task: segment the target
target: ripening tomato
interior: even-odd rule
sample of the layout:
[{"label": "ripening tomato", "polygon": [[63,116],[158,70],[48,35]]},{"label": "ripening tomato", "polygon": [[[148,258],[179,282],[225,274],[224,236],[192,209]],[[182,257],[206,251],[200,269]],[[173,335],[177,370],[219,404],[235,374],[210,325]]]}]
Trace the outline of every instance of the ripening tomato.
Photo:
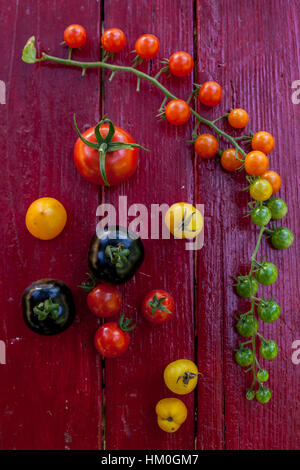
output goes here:
[{"label": "ripening tomato", "polygon": [[272,193],[272,187],[270,183],[266,180],[261,178],[252,183],[250,187],[250,194],[253,199],[257,201],[265,201],[271,197]]},{"label": "ripening tomato", "polygon": [[273,190],[273,194],[274,194],[279,191],[279,190],[281,186],[281,179],[280,175],[276,172],[271,170],[269,170],[264,173],[263,173],[261,177],[266,180],[270,182],[271,185]]},{"label": "ripening tomato", "polygon": [[228,116],[228,121],[229,123],[233,128],[240,129],[244,128],[248,123],[249,121],[249,117],[248,113],[244,110],[239,108],[236,108],[231,111]]},{"label": "ripening tomato", "polygon": [[172,54],[169,60],[169,69],[172,74],[176,76],[180,76],[180,77],[188,75],[193,69],[194,65],[194,61],[190,54],[186,52],[182,51],[179,51]]},{"label": "ripening tomato", "polygon": [[260,151],[252,151],[246,155],[245,160],[245,169],[248,174],[252,176],[260,176],[267,171],[269,163],[268,157],[262,152]]},{"label": "ripening tomato", "polygon": [[151,34],[145,34],[138,38],[135,44],[135,50],[138,56],[144,59],[151,59],[155,57],[158,53],[160,48],[160,44],[159,40],[155,35]]},{"label": "ripening tomato", "polygon": [[[126,180],[133,175],[136,170],[138,163],[138,151],[136,147],[132,149],[122,149],[107,153],[105,167],[107,180],[110,185],[116,185]],[[99,167],[99,151],[88,146],[78,137],[74,149],[74,156],[75,164],[79,172],[85,179],[94,184],[99,185],[105,185]],[[122,128],[115,126],[115,134],[113,135],[112,142],[135,143],[131,135]],[[96,144],[97,140],[94,131],[96,127],[92,127],[82,134],[85,139]],[[107,137],[109,127],[107,123],[100,125],[100,133],[102,137]]]},{"label": "ripening tomato", "polygon": [[199,156],[206,159],[211,158],[217,153],[218,149],[218,142],[216,138],[212,135],[210,134],[203,134],[199,136],[198,136],[196,140],[194,145],[195,151]]},{"label": "ripening tomato", "polygon": [[108,284],[102,283],[96,286],[95,288],[90,291],[87,297],[87,302],[89,310],[95,315],[103,318],[112,316],[119,313],[121,308],[122,301],[120,293],[116,287]]},{"label": "ripening tomato", "polygon": [[86,41],[87,36],[85,28],[83,26],[76,24],[72,24],[65,29],[64,34],[64,40],[67,45],[72,48],[78,48],[82,46]]},{"label": "ripening tomato", "polygon": [[111,358],[116,357],[122,354],[127,350],[129,345],[130,339],[128,332],[135,328],[135,324],[132,324],[132,319],[125,319],[123,313],[120,318],[119,323],[113,322],[106,323],[99,327],[96,332],[94,340],[95,346],[98,352],[103,356],[107,358]]},{"label": "ripening tomato", "polygon": [[255,134],[254,135],[252,139],[251,144],[253,150],[258,150],[266,154],[270,153],[273,150],[275,143],[273,136],[269,133],[264,131],[260,131]]},{"label": "ripening tomato", "polygon": [[165,432],[172,433],[178,430],[182,423],[186,420],[187,416],[187,409],[184,403],[180,399],[176,398],[164,398],[159,401],[156,406],[157,421],[160,428]]},{"label": "ripening tomato", "polygon": [[221,100],[222,98],[222,89],[220,85],[216,82],[212,81],[208,81],[203,84],[202,85],[199,92],[199,99],[201,103],[207,106],[214,106],[218,104]]},{"label": "ripening tomato", "polygon": [[142,312],[145,318],[151,322],[157,324],[161,324],[169,320],[174,317],[175,303],[173,298],[166,290],[151,290],[144,298],[142,304]]},{"label": "ripening tomato", "polygon": [[107,30],[106,30],[101,37],[101,42],[103,49],[111,53],[115,53],[119,52],[125,47],[126,41],[126,36],[123,31],[117,28],[111,28]]},{"label": "ripening tomato", "polygon": [[171,124],[175,125],[179,125],[183,124],[189,120],[191,112],[188,103],[180,99],[175,99],[170,101],[167,105],[165,109],[165,114],[166,118]]},{"label": "ripening tomato", "polygon": [[58,236],[65,227],[67,219],[67,214],[63,205],[56,199],[49,197],[44,197],[36,200],[30,205],[27,211],[25,219],[26,226],[29,232],[35,237],[42,240],[49,240]]},{"label": "ripening tomato", "polygon": [[[236,152],[235,148],[230,148],[225,150],[222,154],[221,159],[221,165],[225,170],[230,171],[235,171],[242,167],[243,163],[236,158]],[[238,153],[238,159],[243,160],[242,154]]]}]

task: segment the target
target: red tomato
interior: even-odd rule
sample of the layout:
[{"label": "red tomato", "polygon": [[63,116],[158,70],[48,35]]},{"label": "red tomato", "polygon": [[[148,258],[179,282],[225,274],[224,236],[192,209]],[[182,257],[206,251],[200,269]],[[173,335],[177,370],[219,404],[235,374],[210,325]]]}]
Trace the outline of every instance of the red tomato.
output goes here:
[{"label": "red tomato", "polygon": [[117,28],[110,28],[104,32],[101,38],[101,43],[103,48],[107,51],[111,53],[115,53],[119,52],[125,47],[126,41],[126,37],[123,31]]},{"label": "red tomato", "polygon": [[171,319],[174,315],[175,305],[173,297],[166,291],[162,290],[151,290],[144,298],[142,304],[142,312],[146,319],[153,323],[157,324],[161,324]]},{"label": "red tomato", "polygon": [[[136,170],[138,163],[138,154],[137,147],[133,149],[122,149],[107,153],[105,169],[108,182],[111,185],[116,185],[126,180],[133,175]],[[83,143],[78,137],[74,149],[74,158],[76,166],[79,172],[85,179],[94,184],[99,185],[105,185],[99,169],[99,152]],[[115,133],[111,142],[116,142],[135,143],[132,137],[127,131],[115,126]],[[97,142],[94,132],[95,127],[92,127],[82,134],[85,139],[92,142]],[[103,124],[100,128],[100,133],[103,138],[108,134],[108,124]]]},{"label": "red tomato", "polygon": [[86,41],[87,36],[85,28],[83,26],[76,24],[72,24],[65,29],[64,34],[64,40],[67,45],[72,48],[78,48],[82,46]]},{"label": "red tomato", "polygon": [[194,61],[190,54],[186,52],[182,51],[179,51],[172,54],[169,60],[169,68],[172,74],[176,76],[184,76],[189,74],[193,69],[194,65]]},{"label": "red tomato", "polygon": [[151,59],[155,57],[158,53],[160,48],[160,44],[159,39],[155,36],[151,34],[146,34],[137,39],[137,40],[135,44],[135,50],[138,56],[144,59]]},{"label": "red tomato", "polygon": [[88,307],[91,312],[98,317],[102,317],[103,318],[112,316],[119,313],[121,308],[122,301],[120,293],[116,287],[105,283],[101,283],[96,286],[88,295],[87,300]]},{"label": "red tomato", "polygon": [[221,100],[222,98],[222,89],[220,85],[216,82],[212,81],[206,81],[201,87],[199,93],[199,99],[201,103],[207,106],[214,106],[218,104]]},{"label": "red tomato", "polygon": [[191,111],[190,110],[190,106],[184,101],[180,99],[174,99],[168,103],[165,109],[165,114],[166,118],[171,124],[178,125],[184,124],[189,119]]},{"label": "red tomato", "polygon": [[128,348],[130,340],[129,334],[121,329],[116,322],[109,322],[99,327],[95,335],[95,346],[98,352],[103,356],[107,358],[111,358],[116,357],[124,353]]},{"label": "red tomato", "polygon": [[245,169],[248,174],[252,176],[260,176],[266,172],[268,168],[269,162],[268,158],[263,152],[259,151],[252,151],[246,155],[245,160]]}]

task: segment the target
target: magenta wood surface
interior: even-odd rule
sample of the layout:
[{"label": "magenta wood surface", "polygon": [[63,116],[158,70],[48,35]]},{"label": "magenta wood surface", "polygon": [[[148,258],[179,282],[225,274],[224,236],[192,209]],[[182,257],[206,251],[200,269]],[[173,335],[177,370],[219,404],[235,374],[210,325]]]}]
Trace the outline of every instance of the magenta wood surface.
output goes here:
[{"label": "magenta wood surface", "polygon": [[[271,156],[271,168],[279,172],[284,180],[280,195],[288,201],[289,211],[285,223],[299,235],[299,128],[300,106],[292,103],[292,81],[300,79],[299,60],[300,0],[252,0],[251,5],[245,0],[129,0],[67,0],[61,3],[48,0],[0,0],[1,40],[1,62],[0,79],[6,83],[6,104],[0,104],[0,133],[2,145],[0,192],[2,258],[0,288],[0,337],[7,345],[7,363],[0,366],[0,449],[195,449],[300,449],[299,368],[291,363],[292,342],[300,338],[299,309],[299,277],[296,264],[299,248],[297,236],[293,247],[285,252],[275,251],[264,241],[260,255],[276,263],[280,271],[277,283],[263,292],[274,296],[283,307],[282,318],[274,324],[263,326],[263,333],[279,342],[280,354],[268,367],[273,398],[267,406],[247,402],[243,396],[249,379],[234,362],[232,351],[240,340],[234,330],[234,313],[248,304],[236,297],[231,286],[231,275],[247,271],[257,234],[249,219],[242,218],[247,202],[244,174],[226,174],[215,161],[198,161],[189,143],[193,123],[178,128],[156,121],[155,115],[162,99],[161,92],[142,81],[140,93],[136,93],[136,79],[118,72],[110,84],[107,73],[89,69],[83,79],[79,70],[48,65],[30,66],[20,61],[23,44],[33,34],[37,37],[38,50],[65,57],[67,52],[60,44],[65,26],[78,22],[87,28],[88,42],[73,58],[100,59],[99,41],[102,28],[119,27],[127,33],[127,47],[115,60],[128,65],[136,38],[146,32],[156,34],[161,40],[160,58],[167,57],[176,50],[185,50],[195,57],[195,76],[181,79],[163,77],[162,82],[178,96],[186,100],[194,81],[216,80],[223,86],[224,96],[221,104],[211,111],[198,105],[199,112],[211,120],[235,105],[247,109],[250,115],[249,128],[268,130],[276,137],[276,147]],[[181,240],[145,240],[146,259],[136,277],[122,288],[124,312],[136,318],[138,327],[131,335],[130,349],[119,359],[101,361],[92,343],[98,321],[87,310],[84,294],[77,287],[85,276],[87,248],[97,222],[96,209],[99,201],[111,202],[118,208],[119,196],[127,196],[127,203],[159,204],[186,201],[205,204],[205,246],[196,254],[186,251]],[[151,149],[151,153],[139,152],[139,168],[132,179],[119,187],[101,191],[81,178],[73,164],[73,146],[76,139],[72,119],[75,111],[80,130],[92,127],[105,112],[118,125],[129,131],[137,142]],[[64,281],[73,289],[78,313],[75,323],[68,331],[56,337],[40,338],[26,328],[22,318],[20,302],[23,289],[33,281],[44,277],[54,277]],[[173,435],[164,434],[157,426],[154,408],[159,399],[173,395],[163,384],[163,371],[168,362],[182,357],[195,359],[203,376],[195,393],[182,398],[189,410],[187,422]],[[50,243],[36,240],[26,230],[24,219],[27,208],[35,198],[48,195],[58,198],[68,210],[68,223],[63,233]],[[144,294],[152,288],[166,288],[176,300],[176,318],[163,326],[152,326],[142,318],[139,307]],[[156,59],[140,68],[155,75],[160,62]]]}]

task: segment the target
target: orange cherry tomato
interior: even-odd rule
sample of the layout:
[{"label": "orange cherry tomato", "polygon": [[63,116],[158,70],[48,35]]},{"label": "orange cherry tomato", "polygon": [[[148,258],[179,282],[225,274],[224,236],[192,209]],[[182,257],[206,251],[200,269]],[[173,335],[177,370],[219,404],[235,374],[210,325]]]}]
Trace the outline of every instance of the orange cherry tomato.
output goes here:
[{"label": "orange cherry tomato", "polygon": [[228,116],[228,121],[230,125],[234,128],[239,129],[243,128],[247,125],[249,121],[249,117],[248,113],[244,110],[239,108],[236,108],[231,111]]},{"label": "orange cherry tomato", "polygon": [[122,301],[121,294],[115,286],[103,283],[101,283],[92,289],[89,293],[87,297],[87,304],[89,309],[95,316],[104,318],[112,316],[120,312],[121,308]]},{"label": "orange cherry tomato", "polygon": [[249,153],[248,153],[245,158],[245,169],[248,174],[252,176],[260,176],[267,171],[269,163],[268,157],[262,152],[260,151],[253,151]]},{"label": "orange cherry tomato", "polygon": [[255,134],[254,135],[251,142],[252,148],[254,150],[258,150],[263,152],[266,154],[270,153],[273,149],[275,145],[275,142],[273,136],[269,133],[265,131],[260,131]]},{"label": "orange cherry tomato", "polygon": [[199,99],[201,103],[207,106],[214,106],[218,104],[221,100],[222,98],[222,89],[220,85],[216,82],[212,81],[206,81],[201,87],[199,93]]},{"label": "orange cherry tomato", "polygon": [[171,124],[178,125],[184,124],[189,118],[191,113],[190,108],[190,106],[184,101],[180,99],[176,99],[171,101],[167,104],[167,105],[165,109],[165,114],[166,118]]},{"label": "orange cherry tomato", "polygon": [[137,40],[135,44],[135,50],[138,56],[139,56],[144,59],[151,59],[155,57],[158,53],[160,48],[160,44],[159,39],[154,35],[150,34],[146,34],[137,39]]},{"label": "orange cherry tomato", "polygon": [[181,76],[181,77],[189,74],[193,69],[194,65],[194,61],[190,54],[186,52],[182,51],[179,51],[172,54],[169,60],[169,68],[172,74],[176,76]]},{"label": "orange cherry tomato", "polygon": [[273,190],[273,194],[279,191],[279,190],[281,186],[281,179],[280,175],[276,172],[271,170],[267,170],[261,177],[264,179],[270,182],[271,185]]},{"label": "orange cherry tomato", "polygon": [[64,34],[64,40],[67,45],[72,48],[78,48],[82,46],[86,41],[87,36],[85,28],[83,26],[76,24],[72,24],[65,29]]},{"label": "orange cherry tomato", "polygon": [[67,219],[67,214],[63,205],[56,199],[49,197],[44,197],[36,200],[30,205],[27,211],[25,221],[28,231],[35,237],[42,240],[49,240],[58,236],[65,227]]},{"label": "orange cherry tomato", "polygon": [[119,52],[125,47],[126,41],[126,36],[123,31],[117,28],[111,28],[107,30],[106,30],[101,37],[101,43],[103,48],[107,51],[111,53],[115,53]]},{"label": "orange cherry tomato", "polygon": [[198,136],[196,140],[194,145],[195,151],[200,157],[205,158],[207,159],[212,157],[217,153],[218,149],[218,142],[216,138],[212,135],[210,134],[203,134],[199,136]]},{"label": "orange cherry tomato", "polygon": [[[132,149],[122,149],[107,153],[106,163],[105,166],[107,179],[110,185],[115,185],[124,181],[130,177],[135,173],[138,163],[138,151],[136,147]],[[99,151],[88,146],[78,137],[74,147],[74,158],[75,164],[80,174],[88,181],[97,185],[104,185],[99,166]],[[115,133],[111,141],[115,142],[134,143],[132,136],[125,130],[115,125]],[[85,139],[92,142],[97,142],[95,134],[95,127],[91,127],[82,134]],[[109,127],[107,123],[100,126],[100,133],[102,137],[106,137]]]},{"label": "orange cherry tomato", "polygon": [[[221,165],[225,170],[230,171],[235,171],[242,167],[243,163],[236,159],[236,152],[235,148],[230,148],[225,150],[222,154],[221,159]],[[242,160],[243,160],[243,156],[239,153],[238,152],[238,157]]]}]

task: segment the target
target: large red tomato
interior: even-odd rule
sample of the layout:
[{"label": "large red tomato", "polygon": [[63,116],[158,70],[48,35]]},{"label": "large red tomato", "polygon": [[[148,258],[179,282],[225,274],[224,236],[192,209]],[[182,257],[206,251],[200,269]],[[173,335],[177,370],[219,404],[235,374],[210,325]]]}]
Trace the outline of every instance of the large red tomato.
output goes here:
[{"label": "large red tomato", "polygon": [[[133,175],[136,170],[138,163],[138,151],[136,147],[132,149],[122,149],[113,151],[106,154],[105,168],[107,180],[110,185],[116,185],[126,180]],[[85,179],[94,184],[99,185],[106,185],[101,175],[99,160],[99,151],[88,146],[79,138],[78,138],[75,144],[74,151],[74,158],[76,166],[79,172]],[[136,143],[129,133],[120,127],[115,126],[115,134],[113,135],[112,142],[122,142],[126,144]],[[82,136],[90,142],[97,143],[97,141],[94,130],[95,126],[82,133]],[[107,136],[109,125],[105,123],[100,126],[100,133],[103,138]]]}]

